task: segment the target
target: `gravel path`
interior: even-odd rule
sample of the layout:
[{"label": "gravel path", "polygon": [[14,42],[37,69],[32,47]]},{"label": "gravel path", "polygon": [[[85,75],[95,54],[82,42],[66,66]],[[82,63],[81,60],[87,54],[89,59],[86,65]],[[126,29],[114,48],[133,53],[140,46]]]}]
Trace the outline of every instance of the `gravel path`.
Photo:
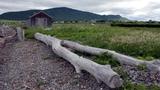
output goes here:
[{"label": "gravel path", "polygon": [[0,90],[110,90],[107,86],[102,83],[103,84],[98,84],[96,80],[90,75],[86,72],[83,72],[83,76],[82,74],[81,76],[76,74],[74,69],[71,64],[67,62],[61,58],[57,57],[51,50],[51,49],[42,43],[33,40],[29,40],[27,41],[7,44],[6,48],[0,49]]}]

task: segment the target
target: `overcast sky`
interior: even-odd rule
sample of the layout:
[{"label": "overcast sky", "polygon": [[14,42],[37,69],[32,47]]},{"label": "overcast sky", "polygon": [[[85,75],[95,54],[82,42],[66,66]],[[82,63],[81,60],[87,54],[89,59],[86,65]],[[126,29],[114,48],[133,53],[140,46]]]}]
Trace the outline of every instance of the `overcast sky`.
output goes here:
[{"label": "overcast sky", "polygon": [[99,14],[103,14],[107,15],[109,14],[120,15],[124,17],[126,17],[133,20],[160,20],[160,0],[0,0],[0,14],[10,11],[19,11],[33,9],[44,9],[58,7],[67,7],[80,10],[87,11]]}]

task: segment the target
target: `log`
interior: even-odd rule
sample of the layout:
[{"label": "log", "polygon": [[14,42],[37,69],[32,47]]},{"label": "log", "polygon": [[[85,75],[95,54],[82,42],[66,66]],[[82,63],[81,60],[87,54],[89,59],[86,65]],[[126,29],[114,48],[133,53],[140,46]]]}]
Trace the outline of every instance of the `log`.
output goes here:
[{"label": "log", "polygon": [[160,65],[159,67],[160,63],[160,60],[146,61],[148,60],[144,61],[146,60],[141,60],[134,58],[130,56],[124,55],[111,50],[98,48],[88,46],[82,45],[78,43],[66,40],[64,40],[61,42],[61,46],[62,45],[66,47],[70,48],[83,53],[87,53],[93,55],[101,55],[105,53],[112,56],[112,58],[113,58],[119,62],[120,63],[122,64],[120,65],[126,65],[124,64],[134,66],[143,65],[143,64],[147,66],[148,69],[153,71],[153,70],[157,72],[158,71],[159,73],[160,69]]},{"label": "log", "polygon": [[61,40],[58,39],[50,36],[45,35],[38,33],[36,33],[35,36],[36,39],[41,41],[48,45],[52,46],[52,49],[54,53],[68,61],[73,65],[77,73],[80,73],[82,69],[83,70],[84,70],[88,72],[92,75],[98,80],[96,81],[101,81],[103,82],[111,88],[116,88],[121,86],[123,82],[119,75],[115,72],[112,70],[110,65],[101,65],[96,63],[91,60],[84,58],[70,51],[62,46],[61,45]]}]

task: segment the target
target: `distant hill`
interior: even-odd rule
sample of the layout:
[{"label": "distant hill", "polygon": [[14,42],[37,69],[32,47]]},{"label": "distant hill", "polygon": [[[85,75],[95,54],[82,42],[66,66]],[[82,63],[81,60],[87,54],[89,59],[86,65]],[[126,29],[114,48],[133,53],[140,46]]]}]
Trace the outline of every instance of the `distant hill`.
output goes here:
[{"label": "distant hill", "polygon": [[126,18],[122,17],[119,15],[100,15],[88,12],[77,10],[69,8],[63,7],[59,7],[61,8],[55,8],[43,10],[29,10],[25,11],[13,12],[8,12],[1,15],[0,14],[0,19],[9,20],[26,20],[35,13],[40,12],[38,11],[43,11],[47,13],[48,14],[53,17],[54,20],[59,21],[64,21],[79,20],[99,20],[112,21],[121,20],[119,21],[127,20]]}]

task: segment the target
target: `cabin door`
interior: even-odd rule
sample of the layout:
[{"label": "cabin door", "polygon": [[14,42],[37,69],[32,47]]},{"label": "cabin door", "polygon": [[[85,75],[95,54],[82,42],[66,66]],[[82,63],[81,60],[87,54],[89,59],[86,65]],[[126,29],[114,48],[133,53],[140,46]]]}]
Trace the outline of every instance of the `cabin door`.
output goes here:
[{"label": "cabin door", "polygon": [[36,18],[36,26],[41,26],[39,27],[47,26],[47,19],[45,18]]}]

